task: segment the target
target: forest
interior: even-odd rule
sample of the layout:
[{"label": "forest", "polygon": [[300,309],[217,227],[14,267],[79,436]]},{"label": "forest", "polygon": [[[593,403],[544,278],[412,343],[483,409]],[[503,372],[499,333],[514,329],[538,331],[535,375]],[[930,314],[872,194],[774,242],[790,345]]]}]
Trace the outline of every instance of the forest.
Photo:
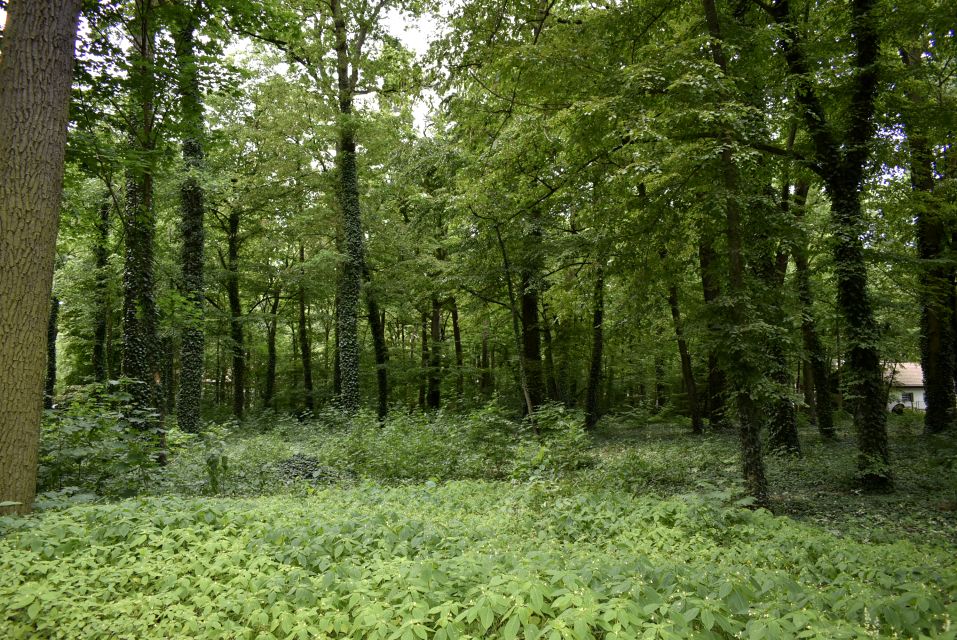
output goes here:
[{"label": "forest", "polygon": [[[957,7],[945,0],[349,0],[0,0],[0,636],[7,638],[317,638],[567,640],[626,638],[957,638]],[[904,371],[918,372],[909,392],[898,389]]]}]

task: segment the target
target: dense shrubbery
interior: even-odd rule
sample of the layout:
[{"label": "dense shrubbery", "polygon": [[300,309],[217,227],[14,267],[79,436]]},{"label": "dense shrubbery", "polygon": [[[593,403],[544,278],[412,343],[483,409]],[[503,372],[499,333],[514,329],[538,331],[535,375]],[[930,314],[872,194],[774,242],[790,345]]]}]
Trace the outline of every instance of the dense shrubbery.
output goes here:
[{"label": "dense shrubbery", "polygon": [[369,638],[689,638],[840,638],[890,636],[954,638],[948,622],[956,616],[957,568],[952,554],[908,544],[863,545],[770,514],[726,507],[728,494],[661,500],[603,492],[582,492],[541,483],[521,484],[456,482],[387,488],[369,483],[318,491],[314,496],[229,500],[150,498],[110,505],[82,506],[36,518],[4,521],[5,535],[0,541],[0,620],[6,638],[83,637]]}]

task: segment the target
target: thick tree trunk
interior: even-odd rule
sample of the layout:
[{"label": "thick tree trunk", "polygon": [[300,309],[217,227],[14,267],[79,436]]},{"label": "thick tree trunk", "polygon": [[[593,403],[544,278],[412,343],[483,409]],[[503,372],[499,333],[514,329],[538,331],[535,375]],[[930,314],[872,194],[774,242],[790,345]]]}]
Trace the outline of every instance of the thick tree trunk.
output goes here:
[{"label": "thick tree trunk", "polygon": [[302,362],[304,393],[304,406],[310,416],[315,414],[315,405],[312,369],[312,351],[309,336],[307,316],[308,309],[304,279],[304,266],[305,261],[304,246],[300,242],[299,251],[301,278],[298,290],[298,328],[299,346]]},{"label": "thick tree trunk", "polygon": [[57,355],[56,346],[58,330],[58,321],[60,301],[55,295],[51,301],[49,313],[47,335],[47,363],[46,378],[44,396],[44,409],[52,409],[54,404],[57,375]]},{"label": "thick tree trunk", "polygon": [[8,10],[0,58],[0,297],[4,301],[0,306],[0,408],[0,502],[18,503],[11,507],[0,507],[0,514],[30,512],[35,495],[47,324],[49,313],[58,218],[62,186],[74,46],[80,0],[33,0],[12,3]]},{"label": "thick tree trunk", "polygon": [[[743,474],[747,491],[758,507],[770,508],[770,495],[764,467],[760,435],[760,412],[752,390],[761,380],[761,374],[753,362],[754,354],[750,352],[750,345],[742,344],[740,340],[729,340],[725,350],[728,357],[727,371],[737,402]],[[737,199],[738,186],[738,172],[732,155],[730,136],[726,136],[720,156],[720,170],[723,178],[726,232],[728,257],[728,285],[731,302],[728,306],[728,323],[735,330],[743,329],[749,323],[742,303],[747,295],[742,244],[741,213]],[[714,62],[727,75],[727,65],[723,50],[719,20],[714,0],[702,0],[709,33],[712,38],[711,49]]]},{"label": "thick tree trunk", "polygon": [[246,363],[243,323],[243,312],[241,303],[239,283],[239,242],[240,212],[234,209],[230,213],[228,219],[227,242],[226,284],[230,313],[230,336],[231,340],[233,397],[232,408],[234,416],[240,420],[244,417],[245,405]]},{"label": "thick tree trunk", "polygon": [[553,401],[560,402],[563,400],[557,379],[556,374],[551,326],[552,323],[548,311],[548,305],[544,300],[542,303],[542,334],[544,341],[544,369],[548,398]]},{"label": "thick tree trunk", "polygon": [[109,251],[108,244],[110,224],[110,211],[112,206],[110,198],[105,198],[100,206],[93,249],[95,276],[96,281],[94,295],[94,316],[92,362],[94,381],[100,383],[106,382],[109,375],[109,363],[110,351],[108,341],[108,330],[110,318],[108,262]]},{"label": "thick tree trunk", "polygon": [[585,425],[588,430],[595,427],[600,417],[601,412],[600,401],[600,392],[602,381],[602,375],[604,339],[603,334],[604,300],[604,267],[600,264],[596,265],[593,299],[592,345],[588,384],[586,390]]},{"label": "thick tree trunk", "polygon": [[697,434],[703,433],[703,427],[698,400],[697,387],[694,377],[692,362],[680,315],[678,292],[676,285],[671,285],[669,289],[668,298],[671,311],[681,364],[683,383],[688,399],[692,422],[692,433]]},{"label": "thick tree trunk", "polygon": [[875,0],[852,0],[850,28],[855,48],[853,85],[850,94],[850,102],[841,119],[846,121],[842,135],[837,135],[818,96],[799,32],[792,21],[789,0],[780,0],[769,7],[784,33],[780,42],[795,89],[795,96],[815,149],[816,169],[824,180],[827,194],[831,202],[831,217],[835,230],[834,256],[838,306],[846,325],[849,379],[847,383],[849,394],[855,401],[854,421],[859,447],[858,466],[860,483],[868,490],[887,490],[894,486],[887,439],[883,378],[878,350],[879,333],[869,295],[862,239],[865,229],[861,201],[865,165],[869,155],[869,143],[874,131],[873,116],[878,87],[879,35],[876,28]]},{"label": "thick tree trunk", "polygon": [[[925,418],[925,432],[931,434],[944,432],[954,426],[954,377],[956,373],[953,360],[954,342],[951,297],[953,267],[942,259],[948,236],[947,220],[941,203],[934,201],[935,179],[933,173],[933,155],[926,134],[919,125],[920,111],[925,102],[920,94],[912,91],[908,94],[911,110],[904,119],[910,156],[910,168],[913,197],[917,202],[917,243],[918,255],[923,264],[920,272],[921,322],[920,344],[926,407]],[[902,50],[901,57],[909,68],[916,70],[920,64],[920,52],[915,55]]]},{"label": "thick tree trunk", "polygon": [[418,403],[420,409],[425,410],[426,408],[428,381],[430,379],[429,366],[430,361],[429,350],[429,343],[428,326],[429,316],[426,312],[422,312],[421,317],[421,332],[420,336],[421,346],[421,351],[419,384]]},{"label": "thick tree trunk", "polygon": [[157,331],[158,316],[155,299],[154,239],[156,227],[156,215],[153,203],[153,162],[149,157],[155,149],[155,107],[156,80],[153,67],[155,55],[155,31],[151,6],[137,2],[135,18],[131,24],[134,29],[130,76],[134,108],[130,121],[129,142],[138,162],[128,165],[126,173],[125,252],[123,325],[124,333],[123,374],[132,381],[130,391],[134,404],[142,409],[149,408],[161,409],[161,377]]},{"label": "thick tree trunk", "polygon": [[194,42],[195,17],[191,15],[186,25],[174,34],[177,60],[179,67],[178,80],[180,99],[183,157],[187,175],[180,187],[181,214],[183,241],[181,256],[182,277],[184,293],[193,311],[183,329],[180,356],[180,379],[177,409],[177,420],[180,428],[188,432],[200,431],[202,391],[205,365],[204,300],[204,217],[205,213],[204,192],[199,180],[204,161],[204,116]]},{"label": "thick tree trunk", "polygon": [[526,271],[522,273],[520,302],[521,306],[522,344],[521,356],[524,368],[528,395],[533,409],[543,405],[546,396],[541,353],[541,337],[538,288],[535,282],[536,274]]}]

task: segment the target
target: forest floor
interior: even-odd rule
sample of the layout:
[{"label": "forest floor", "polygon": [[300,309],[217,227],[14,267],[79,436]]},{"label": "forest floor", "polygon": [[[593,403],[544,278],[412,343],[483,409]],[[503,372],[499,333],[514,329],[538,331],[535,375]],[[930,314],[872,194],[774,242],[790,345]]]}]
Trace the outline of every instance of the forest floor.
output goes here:
[{"label": "forest floor", "polygon": [[[824,442],[814,427],[801,427],[802,457],[769,455],[765,459],[775,513],[817,525],[839,536],[849,536],[864,542],[910,539],[919,544],[929,542],[957,545],[957,446],[951,434],[929,438],[921,433],[920,415],[890,416],[888,427],[891,454],[894,466],[895,490],[887,494],[865,494],[855,484],[857,446],[848,417],[837,422],[838,440]],[[632,471],[632,492],[669,496],[706,491],[716,487],[737,486],[740,475],[737,433],[732,430],[713,431],[703,436],[693,436],[688,428],[668,420],[648,422],[637,429],[626,421],[609,422],[595,436],[595,449],[605,468],[615,469],[618,476]]]},{"label": "forest floor", "polygon": [[853,487],[855,446],[844,420],[838,442],[823,442],[810,429],[802,429],[803,457],[767,456],[776,514],[742,508],[736,437],[731,430],[692,436],[684,418],[622,415],[605,419],[597,433],[584,437],[578,416],[557,410],[541,421],[540,441],[491,408],[467,415],[395,416],[382,428],[369,416],[345,428],[332,415],[309,424],[274,416],[212,429],[202,438],[171,433],[171,464],[154,476],[138,497],[105,500],[67,490],[44,495],[34,517],[0,519],[0,638],[378,638],[382,640],[686,638],[957,638],[957,581],[954,444],[922,437],[915,416],[894,417],[889,425],[898,490],[888,495],[864,495]]}]

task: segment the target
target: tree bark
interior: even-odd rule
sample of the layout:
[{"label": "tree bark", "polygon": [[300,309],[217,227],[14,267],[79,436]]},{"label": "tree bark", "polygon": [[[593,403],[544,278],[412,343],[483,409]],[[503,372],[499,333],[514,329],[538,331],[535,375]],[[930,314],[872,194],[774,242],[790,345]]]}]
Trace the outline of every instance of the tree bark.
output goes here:
[{"label": "tree bark", "polygon": [[239,243],[240,213],[236,208],[229,212],[227,235],[226,286],[230,313],[230,341],[232,360],[231,366],[233,391],[232,410],[236,419],[243,420],[245,407],[246,362],[243,323],[243,312],[241,303],[239,283]]},{"label": "tree bark", "polygon": [[543,299],[542,306],[542,334],[544,342],[544,371],[548,398],[553,401],[560,402],[563,400],[556,375],[556,370],[554,357],[553,342],[551,328],[552,321],[548,312],[548,305]]},{"label": "tree bark", "polygon": [[677,286],[672,284],[669,288],[668,298],[672,316],[682,370],[683,383],[688,399],[692,422],[692,433],[697,434],[703,433],[703,427],[698,400],[697,387],[694,377],[692,362],[681,319]]},{"label": "tree bark", "polygon": [[205,209],[203,189],[198,179],[204,163],[204,114],[195,53],[194,33],[197,17],[191,12],[187,23],[174,34],[177,61],[179,66],[178,85],[180,100],[182,137],[182,152],[187,175],[180,187],[182,244],[181,259],[183,289],[192,311],[183,329],[180,356],[180,380],[177,407],[177,420],[180,428],[188,432],[200,431],[203,380],[205,371],[204,294],[204,251],[205,247],[204,224]]},{"label": "tree bark", "polygon": [[[802,238],[793,248],[796,271],[796,281],[802,316],[801,321],[802,338],[808,364],[805,386],[813,402],[813,414],[821,437],[827,440],[834,439],[836,435],[833,419],[833,406],[830,388],[830,366],[818,333],[813,311],[813,292],[811,286],[807,250],[807,238]],[[796,217],[802,217],[810,184],[800,180],[796,183],[793,212]]]},{"label": "tree bark", "polygon": [[419,379],[419,385],[418,404],[420,409],[425,410],[426,408],[428,381],[430,376],[429,369],[430,358],[429,351],[429,335],[428,330],[429,314],[423,311],[421,315],[421,361],[421,373]]},{"label": "tree bark", "polygon": [[585,425],[588,430],[595,427],[600,417],[601,412],[600,401],[600,392],[602,380],[602,375],[604,339],[603,334],[604,300],[604,269],[602,264],[596,265],[593,299],[592,344],[588,384],[586,390]]},{"label": "tree bark", "polygon": [[277,362],[277,347],[276,342],[278,326],[278,312],[280,301],[280,292],[277,288],[273,293],[270,309],[269,317],[266,322],[267,334],[267,353],[266,374],[263,397],[263,408],[268,409],[275,409],[275,393]]},{"label": "tree bark", "polygon": [[108,244],[110,224],[110,213],[112,205],[110,198],[105,198],[100,206],[93,249],[95,275],[93,345],[91,357],[94,381],[100,383],[106,382],[109,375],[109,359],[108,330],[110,319],[108,260],[109,251]]},{"label": "tree bark", "polygon": [[[762,376],[753,361],[754,356],[747,345],[736,339],[730,339],[723,350],[728,357],[727,371],[736,400],[739,420],[739,432],[743,474],[747,491],[754,500],[755,506],[770,508],[770,498],[761,445],[759,410],[752,391]],[[728,322],[736,331],[745,328],[748,322],[743,302],[747,295],[742,244],[741,213],[738,201],[738,172],[732,154],[730,136],[725,135],[722,146],[719,166],[723,180],[725,203],[725,217],[728,258],[728,285],[731,301],[728,307]],[[728,74],[727,64],[723,50],[720,24],[714,0],[702,0],[711,42],[712,59],[726,76]]]},{"label": "tree bark", "polygon": [[431,299],[430,332],[431,343],[428,374],[427,408],[435,410],[439,409],[441,405],[441,383],[443,342],[441,334],[441,307],[437,296],[433,295]]},{"label": "tree bark", "polygon": [[389,408],[389,352],[385,332],[385,312],[380,310],[374,290],[371,284],[371,274],[366,266],[364,272],[365,286],[364,290],[366,305],[367,317],[373,342],[373,348],[376,366],[377,394],[377,417],[381,423],[387,416]]},{"label": "tree bark", "polygon": [[451,310],[451,315],[453,334],[453,338],[456,366],[456,393],[458,405],[461,407],[464,400],[464,358],[462,341],[460,329],[457,304],[454,297],[450,300]]},{"label": "tree bark", "polygon": [[307,314],[308,309],[304,279],[305,275],[304,265],[305,261],[304,246],[301,242],[299,246],[300,270],[300,281],[298,289],[298,329],[299,345],[302,363],[304,392],[304,406],[310,416],[315,414],[315,405],[312,369],[312,352],[308,329]]},{"label": "tree bark", "polygon": [[35,495],[46,340],[63,174],[74,45],[81,1],[77,0],[34,0],[12,3],[8,9],[0,59],[0,298],[4,299],[0,307],[0,399],[0,501],[17,503],[10,507],[0,507],[0,514],[30,512]]},{"label": "tree bark", "polygon": [[[707,357],[708,367],[707,394],[706,403],[709,422],[712,427],[720,427],[724,425],[726,410],[725,402],[726,388],[726,377],[717,356],[710,348]],[[706,307],[713,313],[720,295],[720,282],[718,277],[715,252],[710,238],[702,237],[699,243],[699,260],[703,297]],[[710,322],[708,328],[710,334],[717,335],[721,330],[715,322]]]},{"label": "tree bark", "polygon": [[770,9],[775,19],[783,29],[784,37],[779,41],[795,88],[795,97],[815,149],[815,169],[822,176],[831,205],[831,216],[835,229],[834,255],[838,306],[845,322],[848,357],[848,391],[855,400],[854,422],[859,446],[858,467],[860,482],[865,489],[883,491],[892,489],[893,479],[887,436],[883,377],[878,349],[879,333],[869,294],[862,239],[865,228],[861,200],[865,165],[869,155],[868,143],[874,132],[873,114],[878,87],[879,34],[876,29],[875,0],[852,0],[850,32],[853,36],[855,76],[842,134],[837,134],[819,99],[801,38],[792,20],[789,0],[778,0]]},{"label": "tree bark", "polygon": [[47,335],[47,365],[44,398],[44,409],[52,409],[54,404],[57,375],[57,356],[56,345],[58,330],[58,321],[60,301],[55,295],[51,301],[49,313]]}]

